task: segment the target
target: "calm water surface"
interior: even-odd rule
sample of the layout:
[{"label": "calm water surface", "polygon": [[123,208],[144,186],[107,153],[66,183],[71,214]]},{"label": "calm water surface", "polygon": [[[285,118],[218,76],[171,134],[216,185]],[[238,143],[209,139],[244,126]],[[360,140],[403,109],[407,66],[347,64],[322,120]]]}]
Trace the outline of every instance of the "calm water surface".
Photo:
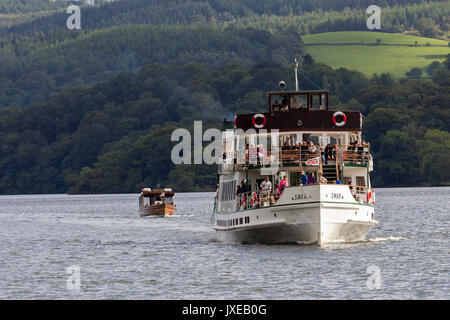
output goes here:
[{"label": "calm water surface", "polygon": [[[50,195],[28,196],[0,196],[0,299],[385,299],[450,299],[449,272],[449,234],[450,188],[410,188],[406,189],[377,189],[376,218],[381,224],[369,233],[367,241],[362,243],[329,245],[321,248],[313,245],[248,245],[215,242],[215,234],[210,225],[214,193],[188,193],[176,195],[177,216],[166,218],[140,218],[137,213],[138,195],[107,195],[85,196]],[[72,266],[80,267],[81,290],[69,290],[67,286],[67,268]],[[377,274],[380,270],[380,282],[372,281]]]}]

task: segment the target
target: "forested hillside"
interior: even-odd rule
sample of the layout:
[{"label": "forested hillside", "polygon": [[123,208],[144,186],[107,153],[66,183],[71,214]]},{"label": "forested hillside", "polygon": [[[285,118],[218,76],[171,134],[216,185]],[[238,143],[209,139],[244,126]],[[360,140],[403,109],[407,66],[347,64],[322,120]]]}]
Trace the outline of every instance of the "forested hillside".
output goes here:
[{"label": "forested hillside", "polygon": [[[357,0],[329,1],[302,0],[298,1],[279,0],[275,1],[261,0],[252,1],[210,0],[167,1],[145,0],[124,0],[113,2],[107,5],[82,7],[82,30],[67,30],[66,25],[67,14],[63,11],[9,28],[0,28],[0,107],[9,106],[23,107],[33,102],[45,101],[62,89],[79,85],[89,85],[100,80],[110,79],[118,71],[135,71],[146,64],[153,63],[166,65],[183,64],[193,60],[214,67],[230,63],[249,65],[259,61],[268,61],[284,64],[303,53],[300,35],[319,32],[345,30],[366,30],[366,9],[370,2]],[[431,37],[449,30],[450,9],[446,1],[412,1],[391,0],[378,3],[383,9],[382,32],[400,32],[418,28]]]},{"label": "forested hillside", "polygon": [[[171,185],[179,191],[212,190],[216,182],[214,166],[174,166],[170,160],[170,134],[176,127],[192,128],[194,120],[204,120],[204,127],[221,127],[220,121],[238,112],[265,110],[265,91],[274,90],[280,79],[293,86],[292,60],[307,54],[302,37],[310,33],[356,30],[366,30],[366,9],[374,1],[358,0],[240,0],[123,0],[82,7],[82,30],[66,29],[66,2],[39,0],[0,0],[0,19],[22,17],[10,27],[0,27],[0,194],[73,192],[77,193],[134,192],[145,186]],[[394,79],[390,74],[366,75],[346,69],[333,69],[306,56],[302,74],[319,86],[330,91],[332,108],[360,110],[364,115],[364,133],[373,146],[376,170],[373,177],[375,186],[430,185],[450,184],[449,59],[444,64],[440,55],[430,57],[426,70],[429,80],[414,80],[417,70],[407,79]],[[411,32],[428,37],[443,38],[448,34],[450,10],[447,1],[386,0],[376,2],[382,9],[382,32]],[[315,88],[305,77],[300,82],[305,89]]]},{"label": "forested hillside", "polygon": [[[217,70],[193,62],[180,67],[166,67],[149,65],[136,74],[124,73],[110,81],[100,83],[90,88],[79,88],[67,90],[46,102],[19,110],[15,108],[3,108],[0,112],[0,193],[51,193],[68,191],[77,193],[136,192],[139,188],[158,184],[171,185],[179,191],[210,190],[215,184],[215,166],[198,165],[176,166],[171,163],[170,154],[173,145],[170,141],[171,132],[178,127],[191,128],[194,120],[204,120],[204,128],[219,127],[223,115],[230,117],[235,112],[265,110],[265,91],[274,89],[278,79],[285,79],[293,86],[292,69],[270,63],[260,63],[250,68],[237,65],[229,65]],[[411,80],[401,84],[386,74],[367,79],[361,74],[343,69],[334,70],[324,65],[312,63],[305,68],[304,75],[319,86],[329,88],[334,96],[332,100],[335,109],[359,109],[364,115],[364,137],[372,143],[376,167],[374,186],[435,185],[450,183],[449,141],[450,113],[450,75],[449,58],[443,68],[435,71],[433,82]]]}]

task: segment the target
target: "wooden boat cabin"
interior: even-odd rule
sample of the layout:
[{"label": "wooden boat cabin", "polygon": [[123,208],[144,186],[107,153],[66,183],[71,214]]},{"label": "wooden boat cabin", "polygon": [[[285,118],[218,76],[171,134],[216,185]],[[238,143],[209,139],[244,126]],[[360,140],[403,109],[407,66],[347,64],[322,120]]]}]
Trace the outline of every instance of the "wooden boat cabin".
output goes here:
[{"label": "wooden boat cabin", "polygon": [[174,204],[174,197],[175,193],[170,188],[160,189],[154,189],[146,188],[141,191],[139,199],[139,211],[141,216],[162,216],[171,215],[175,214],[176,208]]}]

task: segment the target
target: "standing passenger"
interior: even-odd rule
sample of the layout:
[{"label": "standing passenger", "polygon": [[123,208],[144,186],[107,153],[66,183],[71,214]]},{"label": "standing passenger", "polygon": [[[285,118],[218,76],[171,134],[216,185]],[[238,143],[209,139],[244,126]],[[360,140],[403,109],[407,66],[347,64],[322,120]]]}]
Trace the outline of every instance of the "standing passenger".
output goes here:
[{"label": "standing passenger", "polygon": [[279,186],[278,191],[280,195],[280,197],[286,187],[288,187],[287,177],[285,175],[282,180],[280,182]]}]

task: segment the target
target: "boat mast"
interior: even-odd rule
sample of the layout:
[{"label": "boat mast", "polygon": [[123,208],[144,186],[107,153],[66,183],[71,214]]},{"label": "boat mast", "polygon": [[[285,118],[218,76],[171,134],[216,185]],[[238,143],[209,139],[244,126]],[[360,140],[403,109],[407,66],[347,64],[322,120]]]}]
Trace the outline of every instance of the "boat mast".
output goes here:
[{"label": "boat mast", "polygon": [[298,91],[299,91],[298,74],[298,70],[299,64],[297,59],[296,57],[294,61],[295,77],[295,90]]}]

